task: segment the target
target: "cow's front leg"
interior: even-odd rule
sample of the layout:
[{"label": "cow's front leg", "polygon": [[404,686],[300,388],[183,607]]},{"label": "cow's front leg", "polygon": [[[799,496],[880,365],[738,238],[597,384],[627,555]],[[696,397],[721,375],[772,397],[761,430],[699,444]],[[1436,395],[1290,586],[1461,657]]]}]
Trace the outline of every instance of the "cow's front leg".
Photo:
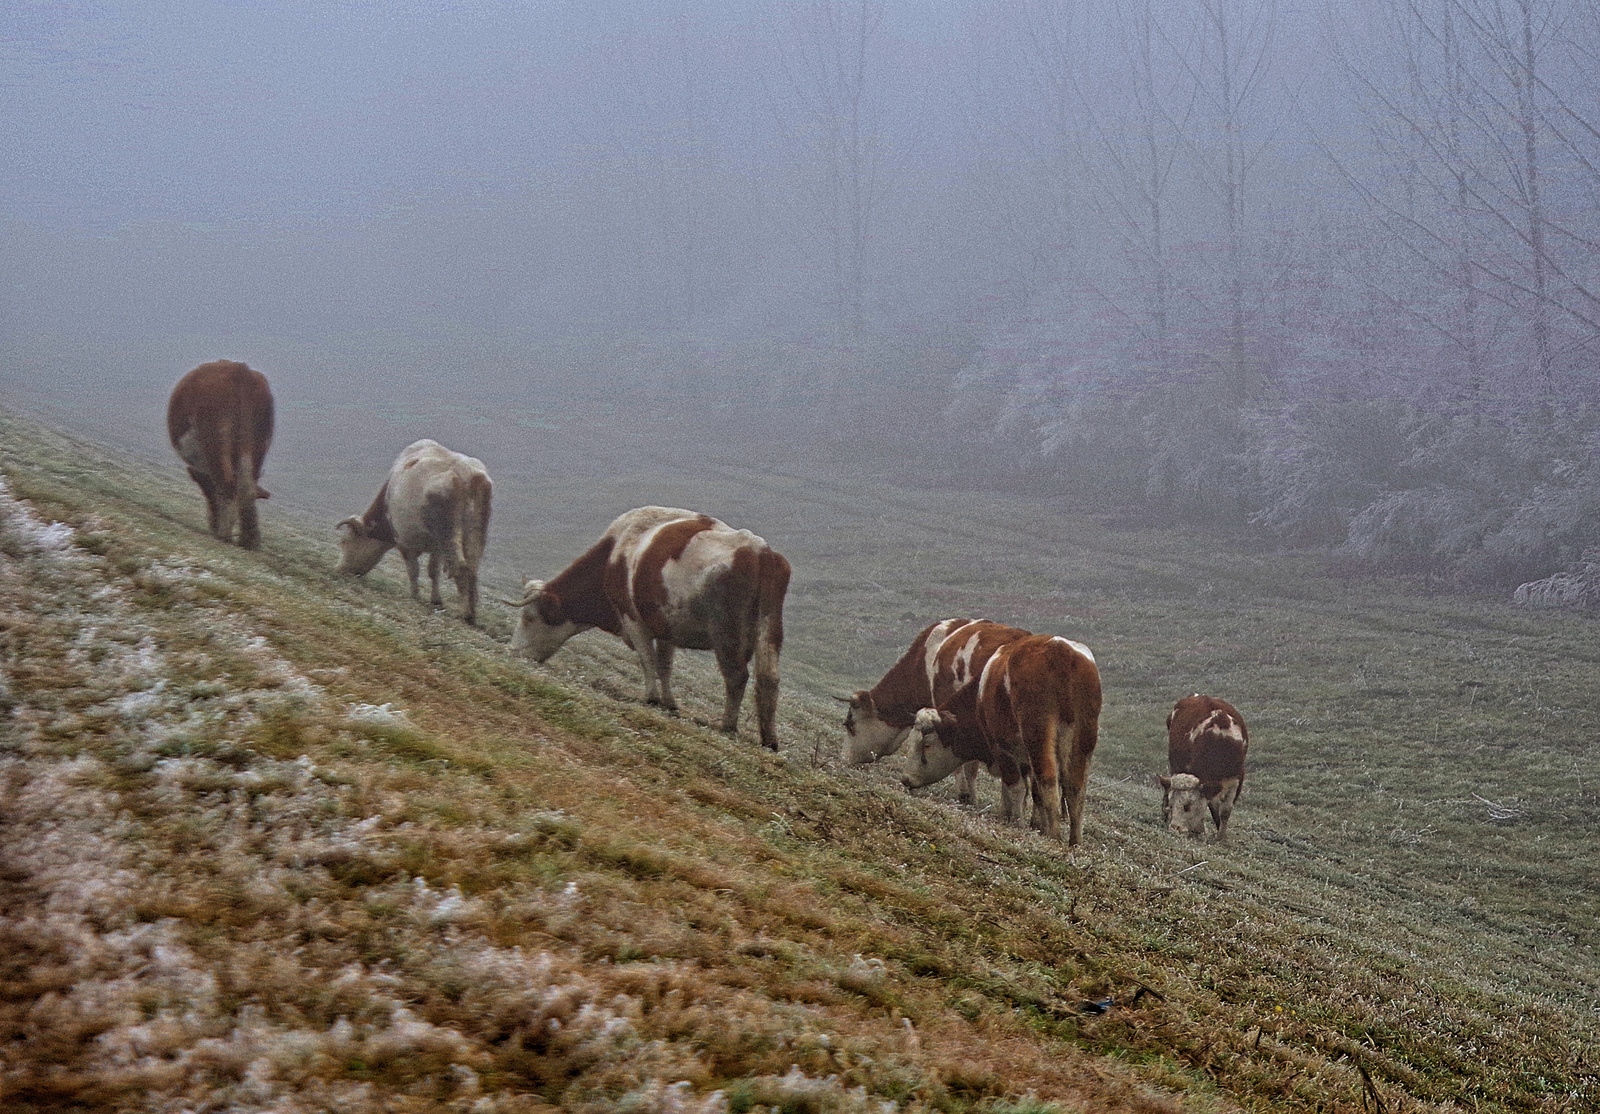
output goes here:
[{"label": "cow's front leg", "polygon": [[976,795],[975,790],[978,774],[982,767],[982,762],[973,761],[964,764],[958,772],[956,781],[959,804],[970,807],[975,805]]},{"label": "cow's front leg", "polygon": [[660,677],[653,639],[649,632],[636,622],[624,618],[621,632],[624,640],[638,655],[645,680],[645,703],[666,707],[668,711],[676,710],[675,706],[664,701],[661,694]]},{"label": "cow's front leg", "polygon": [[672,643],[661,639],[654,639],[653,645],[659,684],[660,704],[669,711],[678,711],[678,706],[671,689],[671,674],[676,648]]},{"label": "cow's front leg", "polygon": [[[430,604],[435,608],[442,608],[442,599],[440,591],[440,560],[437,552],[430,552],[428,560],[428,573],[431,583],[431,593]],[[413,595],[417,594],[414,588]]]}]

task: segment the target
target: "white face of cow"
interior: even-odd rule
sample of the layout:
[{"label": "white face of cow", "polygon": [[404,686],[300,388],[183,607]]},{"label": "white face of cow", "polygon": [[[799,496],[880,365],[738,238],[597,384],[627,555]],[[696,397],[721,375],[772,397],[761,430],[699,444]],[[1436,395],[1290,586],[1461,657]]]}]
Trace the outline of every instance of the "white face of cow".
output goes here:
[{"label": "white face of cow", "polygon": [[954,719],[947,713],[941,714],[932,708],[920,710],[911,731],[912,745],[903,770],[902,783],[907,789],[918,788],[933,784],[955,772],[965,763],[940,738],[941,727],[953,729]]},{"label": "white face of cow", "polygon": [[882,757],[895,753],[910,732],[910,728],[896,728],[879,718],[870,695],[867,691],[859,691],[850,698],[844,722],[846,736],[843,755],[846,763],[853,766],[871,763]]},{"label": "white face of cow", "polygon": [[1163,818],[1168,830],[1198,838],[1204,835],[1206,817],[1208,813],[1208,802],[1202,790],[1199,778],[1192,774],[1182,773],[1159,779],[1164,790],[1163,805]]},{"label": "white face of cow", "polygon": [[342,575],[361,576],[372,570],[392,546],[388,543],[366,536],[364,522],[359,518],[353,516],[341,522],[338,527],[344,531],[340,539],[341,556],[337,571]]},{"label": "white face of cow", "polygon": [[511,642],[511,650],[540,663],[546,662],[568,639],[587,628],[566,618],[559,599],[552,594],[544,591],[542,582],[535,580],[524,581],[523,601],[506,601],[520,608],[518,621]]}]

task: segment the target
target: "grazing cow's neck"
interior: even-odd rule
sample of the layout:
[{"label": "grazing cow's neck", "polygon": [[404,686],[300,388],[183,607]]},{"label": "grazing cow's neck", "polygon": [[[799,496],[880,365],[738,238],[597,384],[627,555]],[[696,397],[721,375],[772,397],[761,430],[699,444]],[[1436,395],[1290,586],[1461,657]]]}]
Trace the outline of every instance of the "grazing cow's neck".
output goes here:
[{"label": "grazing cow's neck", "polygon": [[599,628],[614,635],[621,635],[621,623],[604,590],[604,575],[614,547],[614,539],[602,536],[591,548],[545,585],[545,590],[555,595],[561,602],[565,618],[572,622]]},{"label": "grazing cow's neck", "polygon": [[386,481],[380,488],[373,502],[363,517],[363,526],[365,534],[368,538],[393,545],[396,541],[387,505],[387,493],[388,485]]},{"label": "grazing cow's neck", "polygon": [[917,711],[930,703],[932,698],[927,678],[928,670],[926,650],[929,637],[939,625],[935,624],[921,632],[910,648],[870,691],[874,710],[878,718],[891,727],[902,729],[910,728],[913,724]]}]

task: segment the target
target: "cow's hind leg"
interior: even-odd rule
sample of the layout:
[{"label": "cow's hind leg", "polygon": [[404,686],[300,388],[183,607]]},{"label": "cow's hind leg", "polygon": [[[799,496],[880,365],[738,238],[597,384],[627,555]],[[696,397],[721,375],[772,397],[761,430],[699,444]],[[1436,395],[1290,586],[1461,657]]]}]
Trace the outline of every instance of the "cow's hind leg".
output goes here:
[{"label": "cow's hind leg", "polygon": [[238,543],[240,547],[253,550],[259,549],[261,544],[258,511],[253,493],[249,498],[238,503],[238,512],[239,534]]},{"label": "cow's hind leg", "polygon": [[220,513],[220,507],[217,490],[208,475],[191,466],[188,470],[189,475],[201,490],[207,504],[207,530],[215,536],[220,536],[218,528]]},{"label": "cow's hind leg", "polygon": [[431,584],[431,592],[430,603],[433,608],[440,608],[443,604],[440,588],[440,558],[437,551],[430,551],[428,559],[428,573]]},{"label": "cow's hind leg", "polygon": [[[736,732],[742,703],[749,680],[748,659],[737,651],[718,648],[715,654],[717,662],[725,683],[725,701],[720,730],[730,734]],[[758,677],[758,700],[760,695],[760,682]]]},{"label": "cow's hind leg", "polygon": [[476,570],[463,563],[458,565],[454,578],[464,621],[470,625],[475,625],[476,608],[478,591]]},{"label": "cow's hind leg", "polygon": [[1024,753],[1028,754],[1032,763],[1033,826],[1048,838],[1059,839],[1063,799],[1056,745],[1057,723],[1052,715],[1041,722],[1020,724]]}]

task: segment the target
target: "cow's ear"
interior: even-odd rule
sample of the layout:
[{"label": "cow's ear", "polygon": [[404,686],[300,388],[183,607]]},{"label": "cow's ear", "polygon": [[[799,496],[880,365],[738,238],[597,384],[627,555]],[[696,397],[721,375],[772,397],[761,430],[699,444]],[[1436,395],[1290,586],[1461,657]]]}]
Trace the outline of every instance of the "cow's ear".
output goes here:
[{"label": "cow's ear", "polygon": [[1171,783],[1171,777],[1164,775],[1159,775],[1158,780],[1160,785],[1164,791],[1170,791]]},{"label": "cow's ear", "polygon": [[553,626],[562,624],[565,620],[564,608],[559,597],[548,590],[541,590],[534,597],[532,601],[539,616],[546,623]]},{"label": "cow's ear", "polygon": [[[336,529],[341,528],[348,528],[352,537],[360,537],[365,536],[365,532],[363,520],[357,516],[349,516],[337,524]],[[258,498],[263,497],[258,495]]]},{"label": "cow's ear", "polygon": [[1222,789],[1222,784],[1218,781],[1209,781],[1200,783],[1198,788],[1202,795],[1208,799],[1218,796]]}]

